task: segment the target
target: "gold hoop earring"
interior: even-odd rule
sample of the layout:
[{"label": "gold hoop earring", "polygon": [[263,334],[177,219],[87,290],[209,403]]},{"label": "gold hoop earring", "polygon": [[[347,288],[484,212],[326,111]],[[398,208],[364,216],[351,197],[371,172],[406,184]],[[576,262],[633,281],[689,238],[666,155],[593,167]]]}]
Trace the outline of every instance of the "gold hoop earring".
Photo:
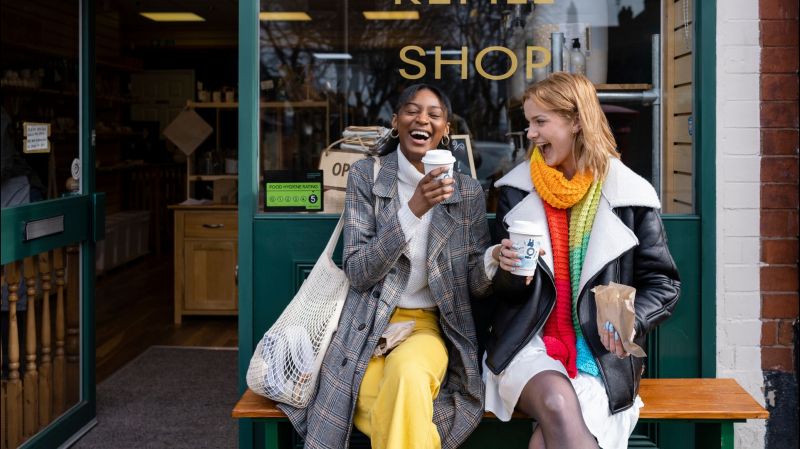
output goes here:
[{"label": "gold hoop earring", "polygon": [[396,128],[392,128],[390,132],[390,137],[394,139],[400,138],[399,137],[399,132]]},{"label": "gold hoop earring", "polygon": [[448,134],[442,137],[441,143],[442,145],[446,147],[448,147],[450,144],[451,140]]}]

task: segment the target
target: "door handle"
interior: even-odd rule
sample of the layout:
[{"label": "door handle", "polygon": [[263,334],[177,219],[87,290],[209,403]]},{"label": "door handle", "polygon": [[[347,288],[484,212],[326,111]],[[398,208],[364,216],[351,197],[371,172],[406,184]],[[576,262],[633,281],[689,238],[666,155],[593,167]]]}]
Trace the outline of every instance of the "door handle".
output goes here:
[{"label": "door handle", "polygon": [[219,229],[224,228],[224,224],[218,223],[214,224],[205,224],[201,225],[205,228],[212,229]]},{"label": "door handle", "polygon": [[239,269],[238,264],[236,264],[234,269],[235,283],[237,287],[238,285],[238,273]]}]

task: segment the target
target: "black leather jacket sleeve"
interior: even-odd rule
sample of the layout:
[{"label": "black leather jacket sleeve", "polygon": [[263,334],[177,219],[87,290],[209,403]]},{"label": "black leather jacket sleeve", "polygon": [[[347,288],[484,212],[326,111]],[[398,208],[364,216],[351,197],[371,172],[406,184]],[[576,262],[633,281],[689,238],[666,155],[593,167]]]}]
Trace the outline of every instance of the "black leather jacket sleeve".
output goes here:
[{"label": "black leather jacket sleeve", "polygon": [[503,239],[509,238],[509,233],[504,222],[505,217],[512,208],[520,201],[524,198],[524,193],[517,189],[504,186],[500,188],[499,194],[499,198],[496,212],[495,229],[498,242]]},{"label": "black leather jacket sleeve", "polygon": [[680,295],[680,280],[677,268],[668,248],[665,230],[658,210],[645,207],[628,207],[618,210],[618,214],[631,216],[621,217],[625,223],[633,223],[633,230],[639,241],[639,245],[635,247],[629,257],[623,257],[621,263],[630,263],[634,270],[621,270],[624,274],[632,275],[632,279],[620,279],[621,282],[636,288],[635,308],[637,319],[637,337],[646,335],[654,328],[672,314]]},{"label": "black leather jacket sleeve", "polygon": [[[511,273],[498,267],[497,271],[493,279],[493,287],[495,295],[505,301],[512,303],[517,303],[525,301],[529,298],[531,289],[525,285],[525,278]],[[511,209],[524,198],[525,193],[517,189],[504,186],[500,190],[498,203],[496,213],[495,227],[498,244],[504,239],[509,238],[509,233],[504,222],[505,217]]]}]

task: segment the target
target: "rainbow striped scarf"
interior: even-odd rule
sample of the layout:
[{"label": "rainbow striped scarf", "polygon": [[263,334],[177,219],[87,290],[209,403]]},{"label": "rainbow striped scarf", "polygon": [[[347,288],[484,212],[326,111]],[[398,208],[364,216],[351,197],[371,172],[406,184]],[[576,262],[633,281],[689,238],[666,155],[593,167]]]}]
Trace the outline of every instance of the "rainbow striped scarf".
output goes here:
[{"label": "rainbow striped scarf", "polygon": [[577,369],[584,372],[595,376],[599,376],[599,370],[594,358],[582,333],[578,316],[578,298],[580,294],[579,288],[580,278],[592,227],[599,203],[602,185],[602,181],[594,181],[585,196],[577,205],[572,208],[569,229],[569,245],[570,275],[572,291],[572,323],[576,333]]},{"label": "rainbow striped scarf", "polygon": [[[531,175],[536,190],[544,200],[544,206],[549,228],[553,253],[556,294],[556,302],[553,312],[545,324],[543,339],[549,356],[562,362],[571,378],[576,377],[578,370],[597,376],[599,371],[592,354],[582,334],[577,315],[577,305],[580,277],[592,226],[599,202],[602,185],[602,181],[591,180],[587,183],[587,174],[576,175],[572,180],[566,180],[559,171],[546,165],[537,149],[531,159]],[[571,197],[566,201],[552,201],[553,198],[564,198],[564,192],[552,192],[554,186],[566,186]],[[569,218],[567,212],[567,208],[571,208]]]}]

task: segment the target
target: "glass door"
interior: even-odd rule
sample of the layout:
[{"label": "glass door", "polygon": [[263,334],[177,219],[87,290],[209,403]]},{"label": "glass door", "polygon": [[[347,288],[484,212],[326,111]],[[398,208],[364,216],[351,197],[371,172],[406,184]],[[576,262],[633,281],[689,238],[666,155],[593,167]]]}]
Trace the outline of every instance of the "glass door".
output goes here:
[{"label": "glass door", "polygon": [[104,195],[94,193],[93,54],[90,50],[93,22],[89,0],[33,0],[27,1],[0,0],[0,80],[2,123],[2,233],[2,388],[1,392],[2,448],[56,448],[87,430],[95,421],[94,286],[95,242],[103,237]]}]

